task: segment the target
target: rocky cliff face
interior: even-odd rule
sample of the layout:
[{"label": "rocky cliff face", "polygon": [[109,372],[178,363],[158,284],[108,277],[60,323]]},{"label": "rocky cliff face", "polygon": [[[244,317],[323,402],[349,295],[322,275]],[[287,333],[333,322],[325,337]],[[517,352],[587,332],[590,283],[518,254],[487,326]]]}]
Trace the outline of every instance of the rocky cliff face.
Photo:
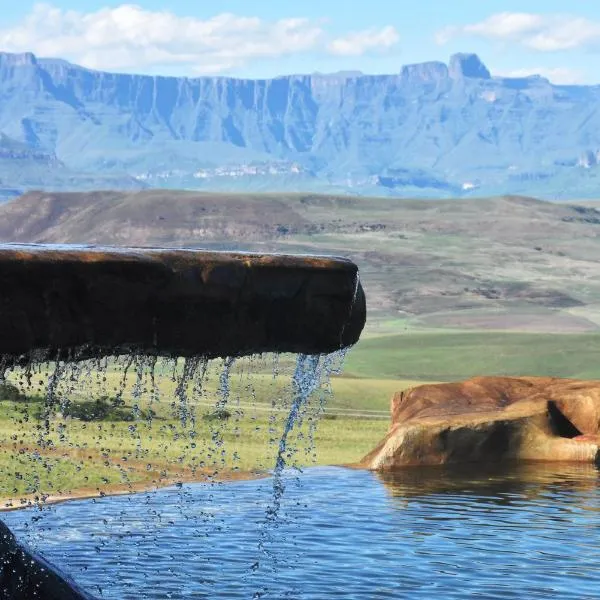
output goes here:
[{"label": "rocky cliff face", "polygon": [[[475,54],[453,55],[448,66],[440,61],[402,67],[397,74],[372,76],[353,73],[333,75],[297,75],[266,80],[245,80],[222,77],[184,78],[129,75],[92,71],[60,60],[37,59],[33,54],[0,54],[0,132],[24,144],[54,155],[74,172],[134,177],[148,185],[182,185],[195,188],[249,186],[306,189],[336,188],[364,193],[416,193],[446,195],[504,191],[524,191],[557,197],[564,190],[581,195],[595,188],[596,170],[579,168],[577,162],[582,153],[600,148],[600,87],[556,86],[541,77],[517,79],[494,78]],[[231,177],[212,177],[205,172],[231,166]],[[278,165],[275,174],[269,171],[270,162]],[[570,180],[579,182],[576,191]]]}]

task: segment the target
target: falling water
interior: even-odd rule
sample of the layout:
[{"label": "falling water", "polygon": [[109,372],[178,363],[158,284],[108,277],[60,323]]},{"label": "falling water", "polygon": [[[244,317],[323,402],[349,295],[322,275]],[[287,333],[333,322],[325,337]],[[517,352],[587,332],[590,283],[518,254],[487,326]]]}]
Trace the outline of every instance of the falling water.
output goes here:
[{"label": "falling water", "polygon": [[[196,535],[208,535],[223,528],[218,515],[218,488],[225,479],[272,476],[272,494],[266,501],[264,523],[256,546],[262,556],[250,569],[251,573],[264,564],[276,568],[278,558],[269,549],[280,514],[286,483],[286,471],[314,463],[316,425],[330,393],[329,377],[340,370],[345,352],[330,355],[262,356],[208,361],[203,357],[168,359],[138,355],[115,356],[109,359],[48,361],[46,356],[36,356],[24,365],[13,366],[6,357],[0,357],[0,408],[3,417],[12,420],[12,427],[0,429],[0,496],[4,509],[35,506],[28,542],[34,544],[51,502],[78,497],[97,497],[113,493],[143,492],[150,497],[153,490],[166,485],[177,485],[181,518],[187,518],[185,482],[204,482],[213,489],[202,511],[208,529]],[[120,544],[127,536],[127,517],[123,515],[122,536],[99,536],[95,548],[99,554],[107,544]],[[144,526],[166,519],[158,507],[149,505]]]}]

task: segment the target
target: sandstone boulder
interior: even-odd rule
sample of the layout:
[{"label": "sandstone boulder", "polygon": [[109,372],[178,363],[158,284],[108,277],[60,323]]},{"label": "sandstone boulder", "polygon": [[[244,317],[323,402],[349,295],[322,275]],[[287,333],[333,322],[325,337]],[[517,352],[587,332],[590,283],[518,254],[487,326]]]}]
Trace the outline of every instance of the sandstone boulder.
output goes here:
[{"label": "sandstone boulder", "polygon": [[477,377],[463,382],[428,385],[423,385],[394,395],[391,401],[392,422],[388,433],[382,442],[360,463],[373,470],[388,471],[407,466],[534,460],[541,461],[562,461],[595,462],[600,456],[600,382],[538,377]]}]

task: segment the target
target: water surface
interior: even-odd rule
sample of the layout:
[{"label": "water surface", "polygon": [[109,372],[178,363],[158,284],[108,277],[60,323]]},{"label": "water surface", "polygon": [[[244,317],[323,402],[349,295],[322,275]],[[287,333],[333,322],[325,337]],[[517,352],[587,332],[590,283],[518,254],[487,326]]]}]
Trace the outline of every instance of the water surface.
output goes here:
[{"label": "water surface", "polygon": [[195,484],[165,489],[153,493],[70,502],[37,510],[28,509],[2,515],[16,535],[72,576],[82,586],[101,598],[119,599],[208,598],[289,598],[300,599],[359,598],[598,598],[600,594],[600,480],[598,471],[590,466],[537,465],[480,473],[430,469],[407,470],[393,477],[340,468],[315,468],[285,475],[285,490],[278,512],[273,511],[273,480],[212,484]]}]

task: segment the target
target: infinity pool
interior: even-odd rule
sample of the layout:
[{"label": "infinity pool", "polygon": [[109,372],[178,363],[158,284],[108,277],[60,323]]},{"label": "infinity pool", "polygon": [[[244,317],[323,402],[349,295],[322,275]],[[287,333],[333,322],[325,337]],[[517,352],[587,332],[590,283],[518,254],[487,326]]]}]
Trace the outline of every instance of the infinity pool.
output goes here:
[{"label": "infinity pool", "polygon": [[338,468],[311,468],[302,473],[285,473],[285,492],[278,503],[272,479],[236,483],[187,485],[145,494],[68,502],[39,510],[29,509],[5,514],[3,518],[19,538],[66,572],[93,595],[109,599],[220,598],[366,599],[375,598],[598,598],[600,594],[600,474],[595,468],[541,465],[482,472],[460,472],[443,469],[408,470],[390,479],[367,472]]}]

